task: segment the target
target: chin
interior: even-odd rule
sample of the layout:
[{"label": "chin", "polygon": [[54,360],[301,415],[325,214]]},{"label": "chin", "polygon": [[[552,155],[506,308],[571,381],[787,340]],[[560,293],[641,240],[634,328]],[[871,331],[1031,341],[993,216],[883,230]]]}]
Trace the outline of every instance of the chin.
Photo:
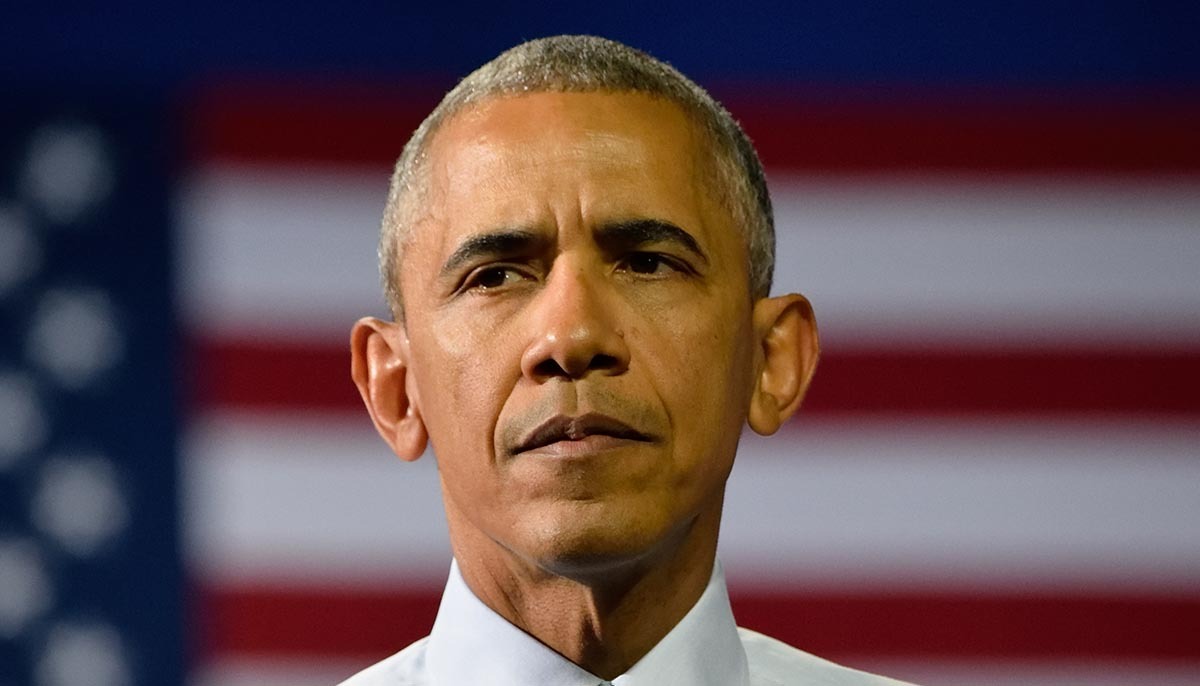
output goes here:
[{"label": "chin", "polygon": [[688,527],[670,524],[668,520],[651,517],[628,516],[629,512],[590,512],[583,516],[578,512],[568,512],[540,518],[529,523],[533,526],[526,531],[529,545],[525,549],[536,552],[531,555],[539,566],[557,575],[582,580],[610,574],[638,565],[664,551],[678,538],[677,532]]}]

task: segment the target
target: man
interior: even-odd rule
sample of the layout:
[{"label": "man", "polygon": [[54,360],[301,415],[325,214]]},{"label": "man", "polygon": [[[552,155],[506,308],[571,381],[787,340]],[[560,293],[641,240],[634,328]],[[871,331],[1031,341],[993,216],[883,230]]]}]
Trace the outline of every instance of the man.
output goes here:
[{"label": "man", "polygon": [[743,425],[770,435],[798,408],[818,359],[817,335],[811,308],[801,295],[768,296],[774,251],[773,219],[761,167],[748,139],[724,109],[676,70],[626,46],[590,36],[535,40],[507,51],[460,83],[417,130],[397,164],[381,232],[381,270],[395,321],[361,319],[352,330],[352,374],[378,431],[402,460],[417,460],[430,442],[436,457],[455,562],[431,636],[350,679],[346,685],[502,685],[895,684],[889,680],[839,667],[758,634],[736,628],[715,554],[725,485]]}]

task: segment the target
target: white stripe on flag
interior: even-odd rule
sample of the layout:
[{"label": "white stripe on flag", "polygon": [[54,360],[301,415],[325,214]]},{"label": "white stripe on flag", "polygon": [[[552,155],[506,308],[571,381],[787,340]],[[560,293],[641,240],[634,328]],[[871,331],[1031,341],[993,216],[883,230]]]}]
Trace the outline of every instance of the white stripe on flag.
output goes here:
[{"label": "white stripe on flag", "polygon": [[[1200,185],[1195,180],[1014,177],[995,182],[967,181],[944,177],[924,179],[856,178],[824,181],[781,176],[773,184],[779,239],[776,292],[798,290],[813,299],[826,341],[837,346],[877,345],[880,341],[1040,345],[1057,343],[1171,345],[1200,342],[1200,287],[1195,276],[1200,259]],[[375,240],[387,180],[380,173],[211,164],[188,183],[181,202],[184,242],[181,287],[190,326],[211,336],[283,332],[292,338],[342,337],[355,317],[384,311],[376,277]]]},{"label": "white stripe on flag", "polygon": [[[889,421],[801,422],[774,438],[745,438],[728,492],[721,551],[732,581],[745,585],[788,583],[816,586],[988,591],[1070,588],[1124,589],[1147,593],[1195,590],[1200,578],[1200,550],[1193,527],[1200,518],[1200,462],[1196,458],[1200,427],[1190,422],[1048,420],[1030,423],[946,419],[915,424]],[[365,420],[261,415],[213,414],[190,431],[186,462],[188,548],[195,568],[211,581],[303,582],[308,581],[441,584],[449,557],[434,461],[428,457],[408,465],[392,457]]]}]

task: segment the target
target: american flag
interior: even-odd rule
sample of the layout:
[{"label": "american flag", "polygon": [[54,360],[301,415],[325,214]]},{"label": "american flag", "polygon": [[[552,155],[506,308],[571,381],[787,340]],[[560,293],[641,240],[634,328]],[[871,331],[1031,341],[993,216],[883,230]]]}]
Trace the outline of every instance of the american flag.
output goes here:
[{"label": "american flag", "polygon": [[349,380],[348,328],[359,315],[383,314],[374,249],[390,166],[411,130],[461,74],[523,38],[567,32],[600,33],[652,51],[709,87],[744,124],[766,163],[780,234],[775,292],[802,291],[814,302],[825,354],[800,415],[771,439],[745,435],[730,486],[720,550],[739,622],[827,658],[930,686],[1077,684],[1147,686],[1200,684],[1200,117],[1200,16],[1186,3],[1010,1],[994,8],[980,3],[654,3],[655,8],[564,2],[522,13],[484,15],[447,3],[339,3],[336,9],[215,0],[207,3],[29,4],[0,11],[0,686],[328,686],[428,633],[450,556],[432,456],[401,464],[376,436]]},{"label": "american flag", "polygon": [[[1200,182],[1200,109],[1122,108],[1105,103],[868,101],[852,97],[816,102],[742,91],[723,98],[761,149],[774,195],[779,238],[776,292],[803,291],[815,302],[825,356],[801,416],[772,439],[745,435],[731,482],[720,551],[741,623],[835,660],[926,684],[1194,684],[1200,677],[1200,525]],[[253,85],[212,89],[193,108],[192,168],[184,187],[181,285],[196,376],[185,454],[189,564],[198,583],[204,628],[203,684],[329,684],[427,633],[450,559],[432,458],[402,465],[377,438],[348,378],[347,330],[357,316],[382,313],[373,249],[390,163],[407,135],[436,101],[437,91],[413,89],[401,97],[342,87],[317,91]]]}]

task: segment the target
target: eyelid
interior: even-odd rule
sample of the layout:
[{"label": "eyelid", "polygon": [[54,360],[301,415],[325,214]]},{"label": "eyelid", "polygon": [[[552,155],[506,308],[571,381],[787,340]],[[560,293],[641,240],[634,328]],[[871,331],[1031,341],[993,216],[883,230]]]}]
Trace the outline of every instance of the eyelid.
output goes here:
[{"label": "eyelid", "polygon": [[523,278],[532,278],[527,270],[523,270],[520,264],[509,262],[497,262],[478,265],[468,270],[454,291],[455,295],[474,290],[489,292],[497,290],[505,286],[484,287],[474,283],[483,273],[495,270],[501,270],[518,274]]},{"label": "eyelid", "polygon": [[648,256],[657,259],[663,264],[676,271],[693,275],[698,273],[695,267],[686,259],[668,252],[664,252],[650,249],[640,249],[630,251],[617,260],[617,266],[626,265],[631,259],[644,256]]}]

